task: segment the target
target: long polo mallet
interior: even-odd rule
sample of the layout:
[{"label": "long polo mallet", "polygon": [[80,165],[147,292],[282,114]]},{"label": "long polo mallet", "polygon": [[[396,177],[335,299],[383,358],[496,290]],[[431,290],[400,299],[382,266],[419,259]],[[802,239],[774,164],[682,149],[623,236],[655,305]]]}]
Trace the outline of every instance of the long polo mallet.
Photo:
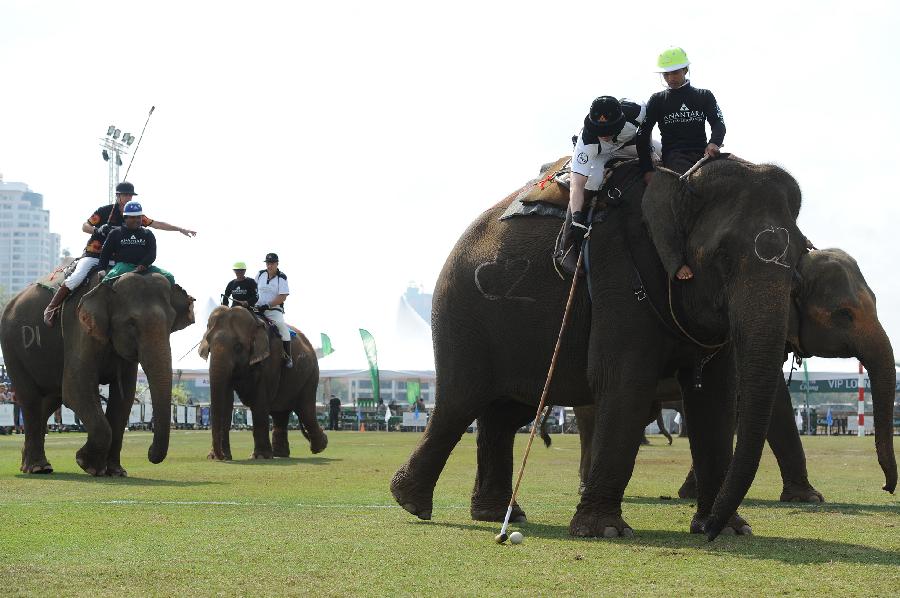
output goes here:
[{"label": "long polo mallet", "polygon": [[127,180],[128,174],[136,156],[138,150],[144,133],[149,122],[150,117],[153,113],[155,109],[155,106],[151,106],[144,126],[139,137],[127,169],[125,174],[122,180]]},{"label": "long polo mallet", "polygon": [[[540,423],[541,414],[544,408],[557,360],[563,337],[568,321],[578,281],[578,272],[581,268],[583,261],[583,245],[579,253],[577,263],[563,317],[562,323],[541,397],[518,476],[500,532],[494,539],[499,544],[504,544],[508,538],[507,531],[512,511],[523,476],[526,464],[535,435]],[[589,238],[590,230],[585,237]]]},{"label": "long polo mallet", "polygon": [[682,175],[678,178],[682,181],[685,180],[693,173],[701,167],[705,162],[709,160],[710,156],[709,155],[705,155],[699,160],[690,168]]}]

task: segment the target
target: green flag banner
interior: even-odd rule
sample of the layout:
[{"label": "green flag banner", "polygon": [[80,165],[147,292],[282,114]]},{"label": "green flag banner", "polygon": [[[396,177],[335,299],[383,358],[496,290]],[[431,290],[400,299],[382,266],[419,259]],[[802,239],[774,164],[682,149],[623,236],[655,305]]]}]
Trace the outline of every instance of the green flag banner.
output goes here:
[{"label": "green flag banner", "polygon": [[380,397],[380,389],[379,374],[377,362],[377,351],[374,337],[366,329],[359,329],[360,334],[368,361],[373,391],[373,396],[372,403],[374,404]]},{"label": "green flag banner", "polygon": [[415,404],[421,392],[420,381],[416,380],[408,380],[406,383],[407,399],[409,404],[411,405]]},{"label": "green flag banner", "polygon": [[332,346],[330,337],[324,333],[320,333],[321,338],[321,342],[322,352],[323,357],[335,352]]}]

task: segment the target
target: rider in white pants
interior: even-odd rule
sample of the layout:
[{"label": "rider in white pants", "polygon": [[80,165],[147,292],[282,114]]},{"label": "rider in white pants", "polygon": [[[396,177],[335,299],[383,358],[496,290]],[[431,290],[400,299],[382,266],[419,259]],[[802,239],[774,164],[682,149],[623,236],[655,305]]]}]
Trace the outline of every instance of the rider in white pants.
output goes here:
[{"label": "rider in white pants", "polygon": [[279,257],[274,253],[268,253],[265,258],[266,268],[258,273],[256,280],[258,293],[257,310],[275,323],[284,346],[284,367],[289,368],[293,366],[291,354],[291,343],[290,330],[284,319],[284,302],[290,292],[286,275],[278,269]]}]

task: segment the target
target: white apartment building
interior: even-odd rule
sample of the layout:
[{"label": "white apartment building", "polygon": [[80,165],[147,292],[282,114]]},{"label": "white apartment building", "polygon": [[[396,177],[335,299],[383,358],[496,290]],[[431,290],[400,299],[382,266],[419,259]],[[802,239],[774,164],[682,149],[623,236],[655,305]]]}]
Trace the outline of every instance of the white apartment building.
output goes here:
[{"label": "white apartment building", "polygon": [[12,294],[53,270],[60,261],[60,235],[49,232],[49,211],[43,209],[43,198],[41,194],[32,192],[25,183],[15,182],[4,182],[0,174],[0,292]]}]

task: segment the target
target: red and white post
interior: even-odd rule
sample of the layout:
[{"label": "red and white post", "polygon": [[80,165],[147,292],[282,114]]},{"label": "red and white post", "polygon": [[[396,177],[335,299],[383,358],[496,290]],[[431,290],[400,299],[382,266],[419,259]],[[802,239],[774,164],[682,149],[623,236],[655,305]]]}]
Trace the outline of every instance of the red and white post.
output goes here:
[{"label": "red and white post", "polygon": [[863,366],[861,362],[859,363],[858,384],[858,437],[861,437],[865,436],[865,383]]}]

